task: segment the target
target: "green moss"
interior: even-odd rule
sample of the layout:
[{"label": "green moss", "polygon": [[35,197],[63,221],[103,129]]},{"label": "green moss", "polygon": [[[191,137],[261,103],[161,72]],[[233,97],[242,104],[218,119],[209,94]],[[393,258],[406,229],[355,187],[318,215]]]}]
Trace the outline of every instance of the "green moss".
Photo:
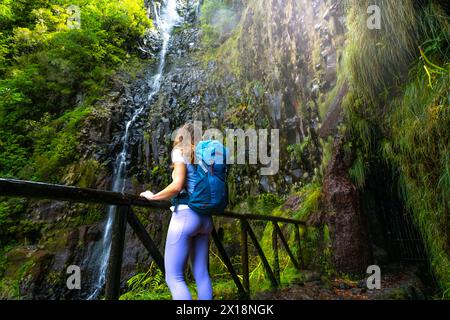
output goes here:
[{"label": "green moss", "polygon": [[382,150],[383,156],[386,160],[393,165],[399,178],[399,187],[404,200],[412,212],[415,221],[425,238],[432,266],[441,283],[444,288],[450,288],[450,250],[448,243],[450,236],[448,220],[448,210],[450,206],[450,163],[449,159],[450,149],[448,142],[450,138],[450,108],[448,98],[450,90],[448,74],[435,79],[433,83],[433,88],[429,88],[427,76],[420,70],[417,79],[406,88],[405,95],[394,103],[395,108],[388,121],[392,128],[390,141],[384,143]]},{"label": "green moss", "polygon": [[102,220],[105,219],[106,213],[105,215],[106,210],[105,206],[101,205],[83,205],[84,209],[83,207],[76,211],[81,213],[76,217],[75,216],[75,221],[68,222],[68,227],[76,227],[93,224]]},{"label": "green moss", "polygon": [[[409,65],[414,59],[417,41],[417,28],[419,20],[413,5],[413,1],[405,1],[400,5],[388,0],[351,0],[349,5],[350,11],[348,17],[348,45],[346,49],[346,67],[349,72],[352,84],[365,101],[379,102],[387,90],[391,90],[407,73]],[[382,30],[370,30],[367,26],[367,8],[371,5],[376,5],[381,8]]]},{"label": "green moss", "polygon": [[66,170],[66,172],[62,179],[63,183],[73,186],[77,186],[83,188],[94,188],[98,178],[104,169],[99,162],[93,159],[81,159],[81,160],[69,166]]},{"label": "green moss", "polygon": [[360,151],[359,150],[357,157],[352,166],[350,169],[349,173],[350,177],[356,186],[360,188],[363,188],[365,184],[366,176],[366,165],[365,160]]},{"label": "green moss", "polygon": [[347,135],[351,138],[348,146],[356,152],[357,158],[350,171],[350,175],[358,186],[363,187],[367,169],[376,170],[377,163],[383,161],[394,171],[392,185],[397,187],[406,207],[410,212],[425,241],[431,267],[437,278],[446,297],[450,297],[450,235],[448,215],[450,194],[449,156],[450,120],[449,94],[450,90],[450,65],[449,58],[450,29],[447,15],[435,2],[420,8],[412,8],[412,1],[399,6],[379,0],[375,1],[382,9],[384,28],[380,31],[371,31],[364,27],[362,17],[357,13],[366,8],[366,2],[353,2],[349,19],[349,44],[346,50],[346,67],[350,76],[351,91],[345,101]]},{"label": "green moss", "polygon": [[18,240],[28,242],[36,236],[40,231],[42,223],[37,223],[27,219],[23,219],[25,207],[27,202],[23,199],[16,198],[12,198],[5,201],[0,201],[0,248],[10,243]]},{"label": "green moss", "polygon": [[299,191],[296,194],[297,197],[299,197],[300,201],[299,207],[293,212],[293,218],[304,221],[306,221],[311,214],[317,213],[320,207],[322,198],[322,186],[318,183],[312,183],[305,186]]},{"label": "green moss", "polygon": [[302,143],[290,145],[287,148],[287,150],[290,155],[290,156],[298,162],[303,162],[307,156],[306,154],[309,150],[307,149],[311,148],[311,146],[312,142],[311,137],[307,137]]},{"label": "green moss", "polygon": [[26,249],[19,247],[10,247],[8,248],[4,248],[0,255],[4,269],[3,274],[0,278],[0,299],[19,299],[20,295],[19,286],[24,277],[34,265],[33,257],[29,257]]},{"label": "green moss", "polygon": [[247,198],[247,203],[249,208],[251,212],[259,214],[269,214],[276,208],[280,206],[283,202],[282,198],[277,195],[272,193],[263,194],[256,196]]}]

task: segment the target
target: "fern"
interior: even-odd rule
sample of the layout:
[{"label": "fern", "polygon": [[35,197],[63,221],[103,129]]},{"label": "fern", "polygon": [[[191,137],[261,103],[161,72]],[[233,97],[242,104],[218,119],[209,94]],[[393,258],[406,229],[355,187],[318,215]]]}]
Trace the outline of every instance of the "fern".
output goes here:
[{"label": "fern", "polygon": [[127,286],[129,291],[120,298],[123,299],[137,299],[154,294],[162,294],[169,295],[168,290],[165,284],[164,277],[162,272],[153,261],[146,273],[139,273],[134,276],[127,281]]}]

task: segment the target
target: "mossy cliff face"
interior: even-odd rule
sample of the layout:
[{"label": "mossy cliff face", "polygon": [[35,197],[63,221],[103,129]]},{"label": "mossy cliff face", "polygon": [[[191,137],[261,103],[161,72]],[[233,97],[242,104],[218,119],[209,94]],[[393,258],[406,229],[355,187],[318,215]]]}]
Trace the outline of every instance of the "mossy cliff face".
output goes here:
[{"label": "mossy cliff face", "polygon": [[[306,2],[288,1],[282,5],[275,1],[237,1],[231,2],[205,1],[197,18],[187,19],[183,25],[175,29],[160,92],[149,110],[148,119],[143,128],[144,134],[131,141],[134,156],[131,157],[129,191],[138,192],[144,188],[161,188],[168,182],[172,132],[187,121],[202,121],[204,131],[209,128],[228,129],[280,129],[280,172],[274,176],[260,176],[260,165],[234,166],[230,175],[231,194],[232,202],[237,203],[250,194],[255,195],[262,192],[286,192],[293,183],[311,181],[321,161],[322,148],[316,132],[326,111],[324,107],[332,96],[338,80],[337,75],[345,28],[343,9],[333,2],[321,1]],[[124,111],[133,94],[127,97],[121,94],[115,97],[112,104]],[[120,128],[113,124],[113,130],[120,133]],[[137,91],[143,86],[136,84]]]},{"label": "mossy cliff face", "polygon": [[[337,74],[345,29],[343,8],[331,1],[245,1],[228,6],[226,10],[219,13],[235,23],[231,27],[218,24],[211,16],[217,19],[217,15],[210,14],[208,4],[215,1],[205,1],[201,18],[202,23],[201,28],[203,43],[203,52],[198,55],[210,69],[208,79],[212,88],[221,96],[221,106],[226,110],[223,120],[223,128],[262,129],[280,129],[280,171],[278,175],[270,177],[260,177],[257,168],[235,166],[231,178],[239,195],[254,194],[261,192],[286,192],[292,183],[311,181],[315,170],[320,165],[322,149],[316,132],[326,111],[323,106],[332,94],[337,82]],[[213,101],[207,105],[219,104]]]}]

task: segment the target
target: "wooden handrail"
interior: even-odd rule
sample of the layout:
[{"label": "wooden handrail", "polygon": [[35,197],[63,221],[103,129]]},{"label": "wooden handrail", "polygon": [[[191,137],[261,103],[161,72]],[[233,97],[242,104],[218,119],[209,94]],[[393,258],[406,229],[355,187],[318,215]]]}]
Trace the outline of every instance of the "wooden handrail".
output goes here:
[{"label": "wooden handrail", "polygon": [[[45,183],[19,180],[0,178],[0,196],[21,197],[62,201],[66,201],[86,203],[91,203],[120,206],[133,206],[164,209],[169,209],[171,205],[168,201],[149,201],[140,197],[131,194],[100,190]],[[239,214],[230,212],[226,212],[222,214],[212,214],[214,215],[228,218],[253,220],[268,221],[298,225],[304,225],[304,222],[297,220],[279,217],[250,214]]]},{"label": "wooden handrail", "polygon": [[[163,257],[145,228],[133,212],[132,207],[136,206],[157,209],[169,209],[171,205],[169,202],[151,201],[130,194],[60,185],[37,182],[0,178],[0,197],[21,197],[85,203],[90,203],[110,205],[119,207],[115,214],[111,249],[106,284],[106,299],[118,299],[120,291],[120,278],[126,223],[130,225],[164,274]],[[221,214],[212,214],[216,216],[241,220],[241,253],[243,278],[241,282],[214,227],[212,237],[222,259],[238,289],[242,298],[249,297],[250,291],[248,260],[248,245],[247,235],[249,235],[256,250],[261,259],[266,273],[270,280],[273,287],[277,287],[280,281],[278,251],[278,239],[279,237],[295,267],[299,268],[303,261],[300,254],[300,238],[299,227],[306,225],[302,221],[286,218],[253,214],[240,214],[229,212]],[[272,222],[273,226],[272,243],[274,254],[275,273],[272,269],[250,225],[249,220]],[[289,247],[288,243],[277,223],[293,224],[296,232],[296,241],[299,247],[298,262]]]},{"label": "wooden handrail", "polygon": [[82,203],[91,203],[120,206],[135,206],[168,209],[171,203],[165,202],[148,201],[142,198],[130,194],[92,189],[61,185],[38,182],[8,179],[0,179],[0,196],[10,196],[52,200],[77,202]]}]

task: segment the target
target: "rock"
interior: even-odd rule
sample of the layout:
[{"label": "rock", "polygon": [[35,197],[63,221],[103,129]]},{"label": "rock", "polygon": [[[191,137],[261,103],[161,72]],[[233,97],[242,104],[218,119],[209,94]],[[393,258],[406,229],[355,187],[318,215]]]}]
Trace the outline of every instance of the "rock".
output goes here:
[{"label": "rock", "polygon": [[314,282],[316,283],[321,282],[321,274],[318,272],[314,271],[304,270],[302,273],[302,279],[305,283],[310,282]]},{"label": "rock", "polygon": [[54,258],[54,254],[43,250],[40,250],[33,255],[33,260],[32,264],[29,269],[25,269],[25,273],[19,284],[19,294],[22,300],[30,300],[51,299],[57,297],[52,291],[54,290],[49,290],[49,284],[45,282],[46,277],[48,274],[48,268]]},{"label": "rock", "polygon": [[327,219],[330,231],[330,236],[332,244],[332,262],[336,270],[339,272],[359,274],[366,271],[367,266],[371,265],[372,257],[366,222],[364,217],[360,209],[359,196],[358,190],[348,177],[347,172],[353,161],[344,151],[344,141],[340,139],[335,142],[331,160],[329,164],[324,178],[323,189],[326,204],[328,211]]},{"label": "rock", "polygon": [[345,283],[340,283],[339,285],[339,289],[343,290],[347,290],[352,289],[352,287]]},{"label": "rock", "polygon": [[301,177],[302,177],[302,170],[298,169],[296,169],[292,171],[292,173],[297,179]]},{"label": "rock", "polygon": [[357,282],[359,283],[357,284],[358,288],[363,289],[363,288],[367,288],[367,279],[363,279]]},{"label": "rock", "polygon": [[290,176],[286,176],[285,175],[284,180],[288,185],[291,185],[293,182],[293,178]]},{"label": "rock", "polygon": [[267,176],[263,176],[260,180],[260,184],[264,191],[267,192],[267,193],[271,191],[271,186],[270,188],[269,180]]},{"label": "rock", "polygon": [[343,117],[342,106],[342,102],[344,98],[348,91],[348,85],[346,81],[339,90],[337,95],[329,109],[328,113],[321,126],[319,131],[319,135],[322,139],[326,139],[327,137],[337,133],[338,126],[341,122]]}]

